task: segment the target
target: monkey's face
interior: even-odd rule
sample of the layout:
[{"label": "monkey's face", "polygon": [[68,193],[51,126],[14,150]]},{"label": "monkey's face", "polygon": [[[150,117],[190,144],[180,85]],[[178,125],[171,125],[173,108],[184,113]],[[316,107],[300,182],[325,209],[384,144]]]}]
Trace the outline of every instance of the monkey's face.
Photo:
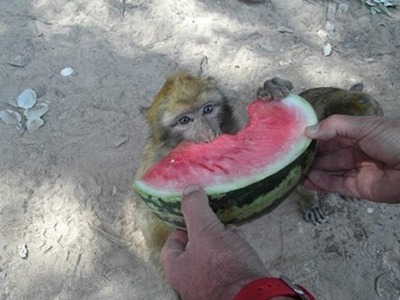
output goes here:
[{"label": "monkey's face", "polygon": [[184,141],[188,141],[196,143],[203,142],[208,142],[219,136],[221,133],[221,129],[222,117],[224,113],[224,103],[217,101],[210,101],[185,111],[175,116],[168,127],[168,134],[170,138],[174,139],[178,142]]},{"label": "monkey's face", "polygon": [[156,96],[153,102],[145,112],[148,121],[150,126],[152,139],[154,144],[161,147],[173,148],[183,141],[187,141],[196,143],[203,142],[209,142],[218,136],[223,132],[230,133],[234,131],[235,127],[232,116],[232,110],[222,92],[217,87],[213,78],[206,78],[194,77],[183,71],[168,77],[163,86]]}]

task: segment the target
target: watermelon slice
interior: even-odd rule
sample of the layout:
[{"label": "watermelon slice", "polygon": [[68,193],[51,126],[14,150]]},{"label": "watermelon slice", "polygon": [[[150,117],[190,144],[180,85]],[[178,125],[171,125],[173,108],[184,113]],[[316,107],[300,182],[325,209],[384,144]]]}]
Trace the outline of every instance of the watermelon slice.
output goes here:
[{"label": "watermelon slice", "polygon": [[210,142],[197,144],[189,143],[182,143],[172,151],[163,159],[155,164],[139,179],[134,181],[133,185],[135,190],[155,214],[168,223],[177,228],[185,228],[184,220],[180,210],[180,203],[183,189],[190,184],[197,184],[203,187],[209,196],[211,206],[224,223],[241,223],[252,219],[273,209],[292,191],[308,170],[314,157],[315,143],[305,136],[304,131],[306,126],[314,125],[318,122],[314,110],[307,101],[293,94],[279,101],[268,101],[261,99],[254,100],[247,108],[249,117],[248,125],[235,135],[224,134]]}]

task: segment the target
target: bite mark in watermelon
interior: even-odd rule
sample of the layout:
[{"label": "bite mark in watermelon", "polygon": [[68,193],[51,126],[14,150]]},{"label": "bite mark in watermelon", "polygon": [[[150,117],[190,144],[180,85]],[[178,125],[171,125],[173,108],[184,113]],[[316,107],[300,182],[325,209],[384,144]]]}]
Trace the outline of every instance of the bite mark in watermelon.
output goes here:
[{"label": "bite mark in watermelon", "polygon": [[134,182],[134,188],[153,212],[166,222],[178,228],[185,228],[183,217],[180,210],[180,203],[183,189],[190,184],[197,184],[203,187],[209,196],[211,206],[221,220],[227,223],[241,223],[268,211],[277,206],[293,189],[308,170],[313,158],[315,145],[304,133],[305,127],[316,124],[317,118],[313,109],[308,102],[296,95],[292,94],[279,101],[268,101],[261,99],[254,100],[247,108],[249,117],[248,125],[235,135],[224,134],[210,142],[197,144],[189,143],[182,143],[148,170],[143,177]]}]

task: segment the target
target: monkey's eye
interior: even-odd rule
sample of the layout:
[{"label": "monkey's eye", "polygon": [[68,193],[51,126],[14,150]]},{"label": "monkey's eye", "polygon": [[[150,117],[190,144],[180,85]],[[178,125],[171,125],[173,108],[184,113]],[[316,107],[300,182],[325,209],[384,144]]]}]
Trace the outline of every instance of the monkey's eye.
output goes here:
[{"label": "monkey's eye", "polygon": [[203,110],[203,114],[210,114],[213,110],[214,109],[212,105],[211,104],[207,104],[209,105],[204,106]]},{"label": "monkey's eye", "polygon": [[189,117],[185,116],[184,116],[182,117],[178,120],[178,122],[179,124],[184,125],[188,124],[191,120]]}]

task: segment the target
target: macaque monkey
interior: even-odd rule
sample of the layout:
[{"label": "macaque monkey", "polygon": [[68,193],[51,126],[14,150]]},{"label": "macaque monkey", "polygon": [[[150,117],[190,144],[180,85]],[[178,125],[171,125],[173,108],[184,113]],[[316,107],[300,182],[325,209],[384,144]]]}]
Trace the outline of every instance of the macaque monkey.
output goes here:
[{"label": "macaque monkey", "polygon": [[[357,116],[382,116],[383,112],[380,104],[371,96],[363,92],[363,84],[359,83],[346,90],[330,87],[313,88],[302,92],[299,95],[308,101],[313,107],[319,120],[326,118],[334,114],[339,114]],[[306,221],[313,224],[322,223],[326,216],[320,205],[320,200],[327,194],[308,190],[301,185],[299,185],[296,190],[302,199],[300,205],[304,211],[304,217]],[[271,87],[273,87],[273,92],[278,94],[274,95],[274,98],[281,98],[287,95],[293,88],[292,82],[279,78],[274,78],[271,80],[267,80],[262,88],[258,91],[259,96],[263,97],[271,92]]]},{"label": "macaque monkey", "polygon": [[[140,109],[146,118],[150,128],[149,136],[143,152],[143,156],[135,178],[139,178],[156,162],[164,157],[182,141],[189,141],[195,143],[209,142],[223,133],[234,134],[240,129],[239,122],[234,118],[231,105],[228,100],[217,87],[213,78],[195,77],[184,71],[180,71],[169,76],[149,107]],[[159,254],[171,230],[170,226],[163,222],[150,211],[140,199],[138,219],[149,251],[150,259],[156,266],[160,267]]]}]

